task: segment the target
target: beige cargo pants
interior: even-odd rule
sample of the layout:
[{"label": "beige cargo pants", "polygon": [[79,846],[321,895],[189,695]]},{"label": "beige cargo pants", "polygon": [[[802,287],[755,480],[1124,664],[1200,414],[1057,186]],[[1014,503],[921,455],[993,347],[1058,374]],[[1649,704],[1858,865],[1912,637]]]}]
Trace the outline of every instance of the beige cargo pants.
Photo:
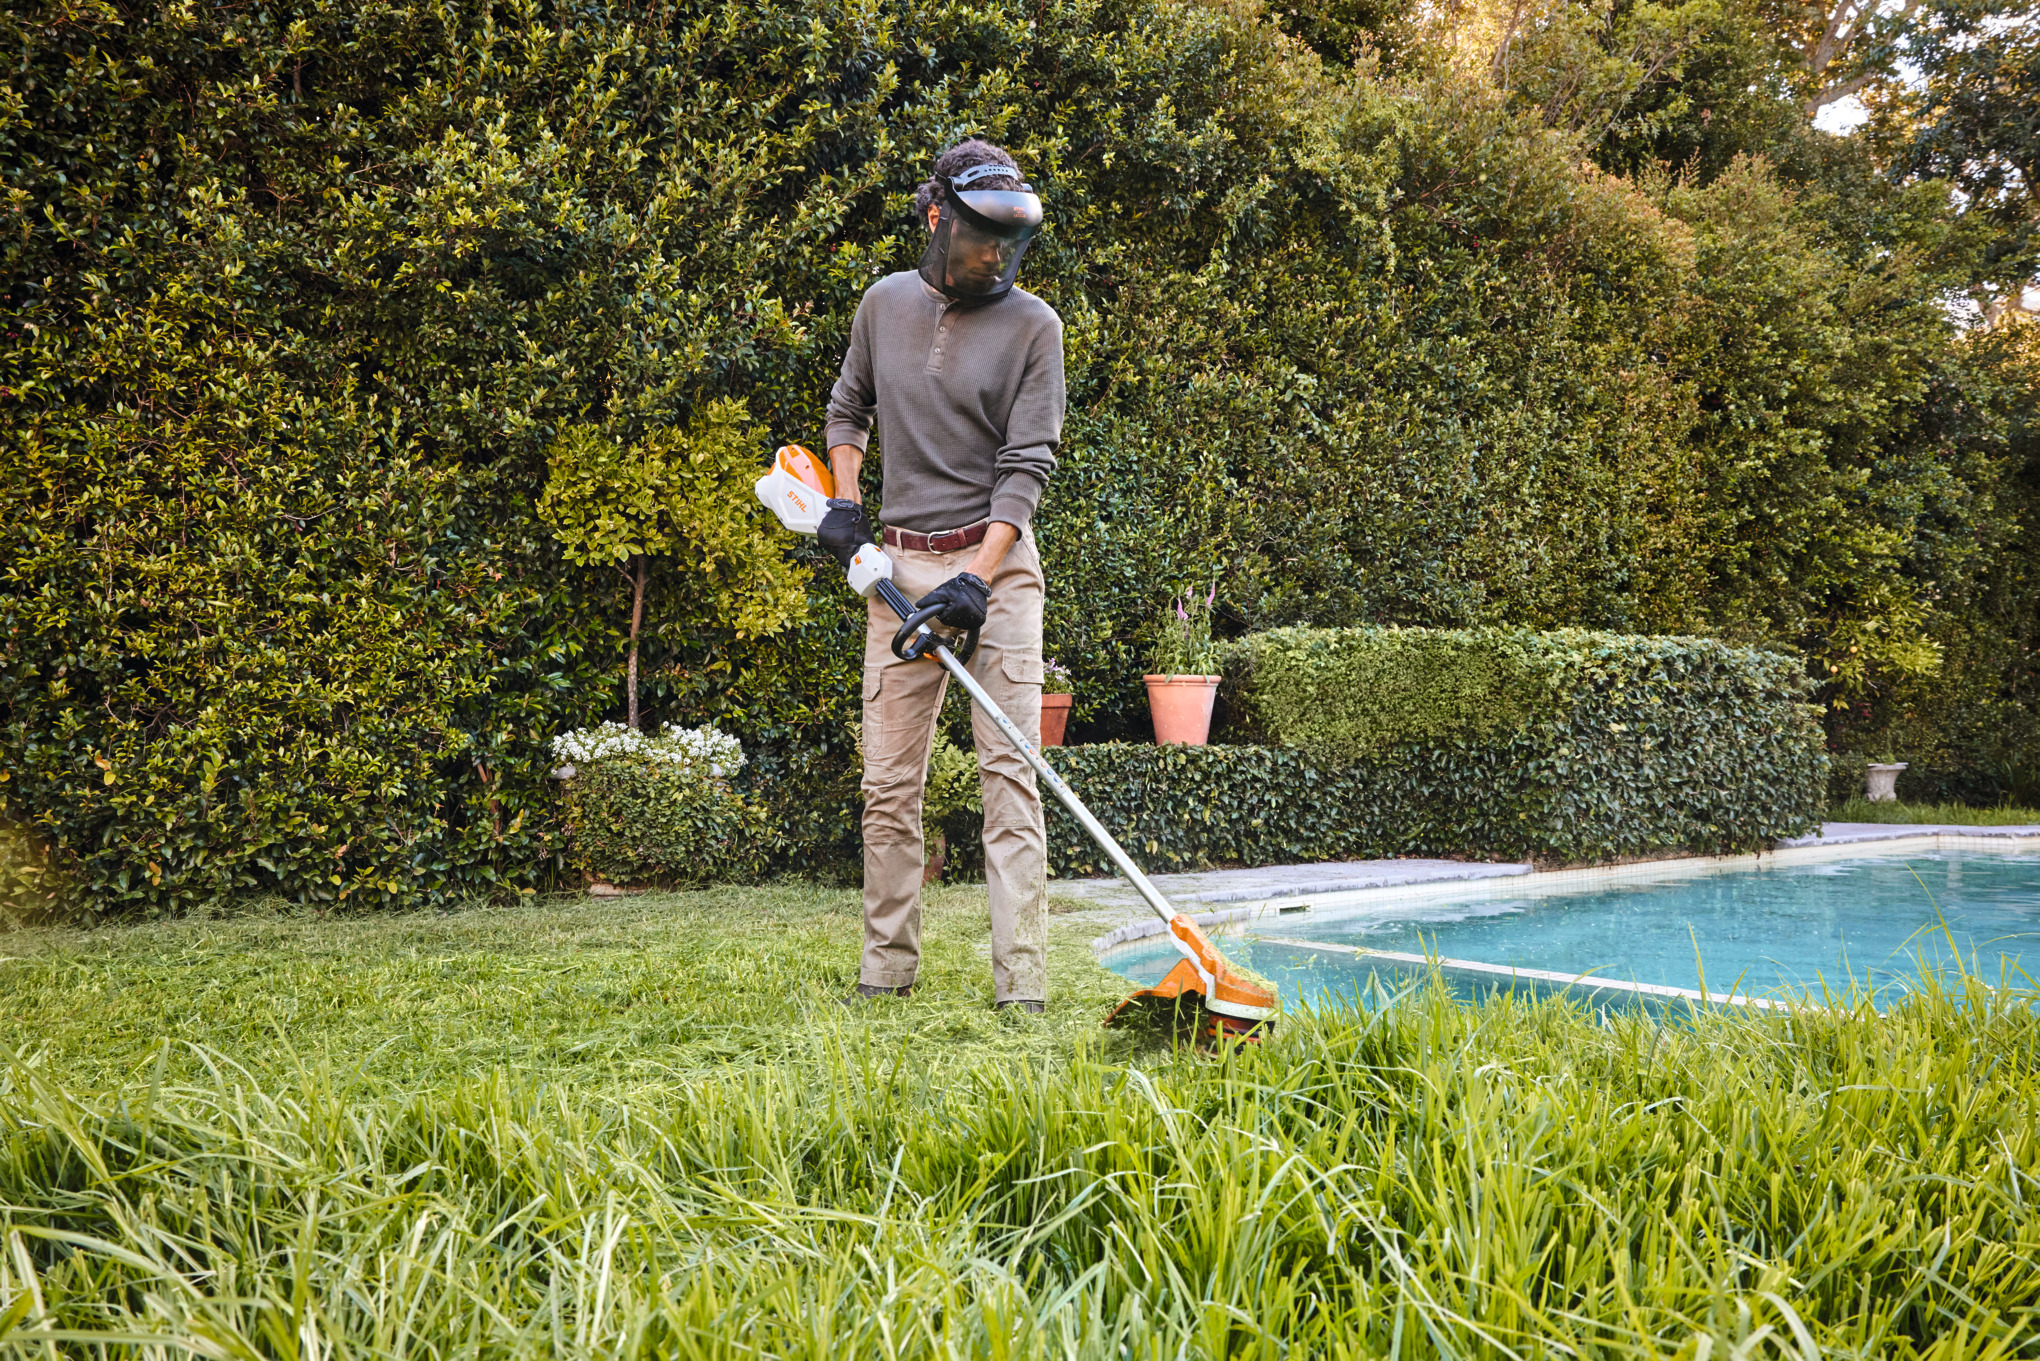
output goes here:
[{"label": "beige cargo pants", "polygon": [[[863,675],[864,776],[864,945],[859,980],[867,986],[895,988],[914,984],[920,957],[920,888],[924,859],[921,813],[925,779],[949,674],[932,658],[902,663],[890,650],[900,620],[875,597],[870,603]],[[996,1000],[1045,1000],[1046,841],[1042,807],[1033,771],[988,717],[973,705],[973,726],[984,813],[984,843],[992,932],[992,965]],[[1038,743],[1043,664],[1042,645],[1044,581],[1032,528],[1022,533],[993,578],[988,615],[968,671],[1030,741]],[[899,589],[912,601],[970,567],[976,547],[945,553],[888,548]]]}]

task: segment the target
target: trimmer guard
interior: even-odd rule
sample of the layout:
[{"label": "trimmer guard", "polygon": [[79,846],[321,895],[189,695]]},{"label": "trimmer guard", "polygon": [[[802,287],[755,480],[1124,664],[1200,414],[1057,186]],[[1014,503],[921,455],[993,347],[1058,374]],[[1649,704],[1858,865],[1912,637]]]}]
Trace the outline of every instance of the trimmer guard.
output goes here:
[{"label": "trimmer guard", "polygon": [[1184,955],[1155,987],[1138,990],[1110,1014],[1105,1024],[1112,1025],[1137,1012],[1151,1009],[1160,1004],[1180,1017],[1185,1004],[1210,1015],[1197,1018],[1196,1029],[1201,1039],[1258,1039],[1275,1010],[1276,998],[1271,990],[1234,970],[1191,918],[1179,913],[1170,918],[1166,927]]}]

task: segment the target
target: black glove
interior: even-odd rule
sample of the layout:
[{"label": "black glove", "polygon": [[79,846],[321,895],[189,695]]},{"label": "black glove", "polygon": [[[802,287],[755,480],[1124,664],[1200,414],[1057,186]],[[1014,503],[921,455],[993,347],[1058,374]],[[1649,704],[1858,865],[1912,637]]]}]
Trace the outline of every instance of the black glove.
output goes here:
[{"label": "black glove", "polygon": [[980,628],[986,620],[990,591],[989,585],[976,575],[966,572],[953,577],[922,597],[916,604],[916,611],[935,605],[944,606],[939,621],[953,628],[965,630]]},{"label": "black glove", "polygon": [[827,501],[828,510],[817,530],[817,539],[821,547],[830,552],[846,570],[859,548],[874,540],[861,504],[845,499],[832,498]]}]

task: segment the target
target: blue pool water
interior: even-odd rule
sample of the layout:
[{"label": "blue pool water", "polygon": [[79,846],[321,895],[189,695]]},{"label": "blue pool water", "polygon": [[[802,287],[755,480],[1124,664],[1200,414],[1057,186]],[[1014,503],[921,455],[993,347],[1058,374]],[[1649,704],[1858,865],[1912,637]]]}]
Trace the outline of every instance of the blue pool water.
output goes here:
[{"label": "blue pool water", "polygon": [[[1264,937],[1279,937],[1684,988],[1710,991],[1775,996],[1866,987],[1885,1005],[1930,973],[1969,971],[1992,983],[2029,988],[2040,973],[2040,856],[1965,850],[1755,867],[1667,868],[1645,881],[1602,882],[1585,889],[1540,884],[1533,889],[1498,880],[1447,898],[1381,899],[1367,906],[1257,919],[1246,939],[1223,939],[1226,954],[1274,981],[1287,1005],[1364,992],[1369,975],[1397,972],[1367,958],[1283,945]],[[1158,979],[1176,957],[1165,943],[1150,940],[1122,947],[1105,956],[1107,965],[1144,984]],[[1484,989],[1453,975],[1462,992]]]}]

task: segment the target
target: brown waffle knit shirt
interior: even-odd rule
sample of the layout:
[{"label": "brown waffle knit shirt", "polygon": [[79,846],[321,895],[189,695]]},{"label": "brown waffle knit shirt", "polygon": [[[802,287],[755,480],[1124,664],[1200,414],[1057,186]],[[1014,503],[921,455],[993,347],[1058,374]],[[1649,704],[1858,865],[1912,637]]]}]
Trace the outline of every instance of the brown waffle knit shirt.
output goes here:
[{"label": "brown waffle knit shirt", "polygon": [[881,450],[883,520],[889,527],[932,534],[988,518],[1026,528],[1056,463],[1065,409],[1062,322],[1049,304],[1017,287],[998,302],[973,308],[959,305],[929,288],[914,270],[890,274],[867,290],[855,315],[849,347],[829,403],[825,448],[844,444],[867,450],[875,419]]}]

